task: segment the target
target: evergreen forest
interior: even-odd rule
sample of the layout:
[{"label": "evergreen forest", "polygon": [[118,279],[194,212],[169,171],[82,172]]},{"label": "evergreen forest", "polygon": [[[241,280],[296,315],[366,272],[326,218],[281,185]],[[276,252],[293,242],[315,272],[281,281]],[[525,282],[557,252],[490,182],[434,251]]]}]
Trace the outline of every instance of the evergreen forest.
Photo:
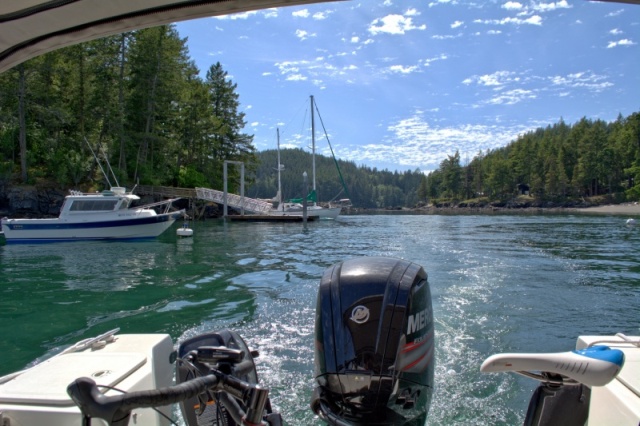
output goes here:
[{"label": "evergreen forest", "polygon": [[564,202],[571,200],[602,197],[615,202],[640,200],[640,113],[634,113],[627,117],[620,116],[613,122],[583,118],[572,126],[561,120],[555,124],[526,133],[504,147],[479,153],[467,164],[462,164],[459,153],[454,153],[441,161],[439,168],[423,178],[418,191],[418,197],[422,200],[441,200],[456,201],[483,198],[490,200],[507,200],[517,195],[527,194],[538,200]]},{"label": "evergreen forest", "polygon": [[242,132],[245,126],[244,114],[238,111],[239,99],[235,86],[219,63],[211,65],[203,79],[193,61],[189,57],[185,39],[180,38],[174,26],[167,25],[125,33],[61,49],[30,60],[0,75],[0,183],[32,184],[46,182],[62,187],[102,189],[104,183],[91,150],[112,167],[120,185],[131,187],[135,184],[220,187],[223,160],[242,161],[249,165],[256,165],[253,136]]}]

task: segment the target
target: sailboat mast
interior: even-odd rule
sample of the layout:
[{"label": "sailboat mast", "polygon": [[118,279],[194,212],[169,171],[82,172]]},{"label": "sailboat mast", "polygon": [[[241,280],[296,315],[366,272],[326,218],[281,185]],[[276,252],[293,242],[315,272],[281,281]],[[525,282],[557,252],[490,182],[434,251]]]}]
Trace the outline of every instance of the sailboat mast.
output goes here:
[{"label": "sailboat mast", "polygon": [[283,210],[282,196],[281,183],[281,172],[282,168],[280,154],[280,143],[279,128],[277,128],[277,159],[278,165],[277,163],[278,171],[278,190],[277,194],[278,208],[279,210]]},{"label": "sailboat mast", "polygon": [[[313,95],[310,96],[311,112],[311,126],[312,148],[312,187],[314,192],[316,192],[316,173],[315,152],[316,151],[315,144],[315,136],[314,103],[314,99]],[[316,203],[314,200],[314,206]]]}]

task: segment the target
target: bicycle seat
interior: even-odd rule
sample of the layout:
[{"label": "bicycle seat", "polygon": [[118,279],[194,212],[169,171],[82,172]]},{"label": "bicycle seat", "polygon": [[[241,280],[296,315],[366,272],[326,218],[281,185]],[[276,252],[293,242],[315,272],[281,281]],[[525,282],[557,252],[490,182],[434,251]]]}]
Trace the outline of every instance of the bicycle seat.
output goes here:
[{"label": "bicycle seat", "polygon": [[558,374],[569,378],[588,386],[604,386],[613,380],[621,370],[624,363],[624,353],[617,349],[612,349],[607,346],[594,346],[585,349],[559,353],[508,353],[492,355],[483,362],[480,371],[485,373],[500,372],[521,372],[538,371]]}]

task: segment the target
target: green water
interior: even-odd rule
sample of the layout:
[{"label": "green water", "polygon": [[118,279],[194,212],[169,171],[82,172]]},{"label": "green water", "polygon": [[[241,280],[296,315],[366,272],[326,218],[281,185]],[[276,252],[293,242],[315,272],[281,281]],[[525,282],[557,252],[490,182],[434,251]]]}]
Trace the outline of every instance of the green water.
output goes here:
[{"label": "green water", "polygon": [[156,241],[136,243],[74,243],[0,246],[0,375],[15,371],[78,340],[118,327],[122,333],[167,332],[177,341],[205,331],[227,327],[237,330],[262,355],[257,361],[261,381],[271,389],[271,400],[289,424],[320,424],[307,407],[313,384],[313,327],[317,285],[325,268],[341,260],[361,256],[394,256],[414,261],[428,270],[436,321],[436,388],[428,425],[521,425],[534,382],[511,375],[483,375],[477,370],[484,359],[495,352],[538,352],[571,350],[578,334],[640,334],[640,228],[626,228],[624,216],[498,216],[366,215],[342,216],[338,220],[296,224],[228,223],[213,221],[193,223],[194,238],[177,240],[173,228]]}]

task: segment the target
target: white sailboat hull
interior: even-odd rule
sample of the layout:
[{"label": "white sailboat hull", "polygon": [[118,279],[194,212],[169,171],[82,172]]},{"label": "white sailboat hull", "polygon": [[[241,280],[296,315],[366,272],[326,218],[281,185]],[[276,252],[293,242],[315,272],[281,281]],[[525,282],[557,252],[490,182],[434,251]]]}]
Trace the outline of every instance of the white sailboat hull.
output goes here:
[{"label": "white sailboat hull", "polygon": [[[307,209],[307,217],[312,217],[320,219],[336,219],[341,212],[341,207],[335,207],[327,208],[319,206],[308,206]],[[280,216],[303,216],[303,211],[301,207],[292,207],[282,210],[275,210],[270,212],[269,215]]]}]

